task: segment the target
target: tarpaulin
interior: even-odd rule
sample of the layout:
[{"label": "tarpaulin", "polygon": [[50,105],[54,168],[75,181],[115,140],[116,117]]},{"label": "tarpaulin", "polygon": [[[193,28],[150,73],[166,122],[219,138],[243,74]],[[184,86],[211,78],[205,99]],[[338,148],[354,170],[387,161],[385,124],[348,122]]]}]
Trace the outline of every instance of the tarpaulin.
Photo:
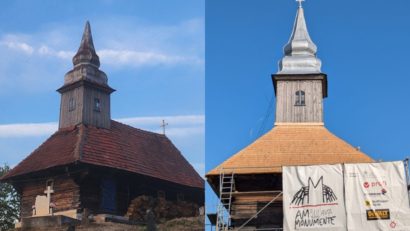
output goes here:
[{"label": "tarpaulin", "polygon": [[361,164],[345,164],[344,168],[345,172],[344,176],[345,180],[345,190],[348,230],[356,231],[369,230],[410,230],[410,214],[408,194],[406,183],[405,170],[402,160],[396,162],[371,163]]},{"label": "tarpaulin", "polygon": [[282,171],[283,175],[283,191],[284,231],[303,230],[326,230],[337,231],[346,230],[346,212],[344,202],[343,179],[343,166],[339,164],[337,165],[298,166],[293,166],[283,167]]}]

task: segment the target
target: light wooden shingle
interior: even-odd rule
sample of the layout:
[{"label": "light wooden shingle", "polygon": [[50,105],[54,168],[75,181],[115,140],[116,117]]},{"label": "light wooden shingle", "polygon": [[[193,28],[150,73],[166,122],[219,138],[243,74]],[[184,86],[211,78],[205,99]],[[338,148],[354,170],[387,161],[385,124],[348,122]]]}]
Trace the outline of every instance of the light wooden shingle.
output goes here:
[{"label": "light wooden shingle", "polygon": [[234,155],[206,174],[207,176],[218,175],[221,168],[226,172],[234,171],[237,174],[275,173],[281,173],[281,166],[310,165],[344,163],[358,163],[373,162],[373,159],[333,134],[323,126],[319,125],[281,125],[275,127],[270,131],[239,152]]}]

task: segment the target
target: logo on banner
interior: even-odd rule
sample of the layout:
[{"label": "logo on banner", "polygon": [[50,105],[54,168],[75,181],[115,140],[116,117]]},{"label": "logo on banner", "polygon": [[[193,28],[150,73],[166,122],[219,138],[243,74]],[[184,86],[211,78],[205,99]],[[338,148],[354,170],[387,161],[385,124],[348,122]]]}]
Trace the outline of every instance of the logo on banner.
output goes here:
[{"label": "logo on banner", "polygon": [[390,213],[389,209],[377,209],[375,210],[366,210],[367,220],[389,220],[390,218]]},{"label": "logo on banner", "polygon": [[339,205],[334,201],[337,201],[337,197],[332,188],[324,184],[323,175],[317,181],[314,181],[311,176],[308,179],[307,186],[302,186],[294,195],[292,200],[290,204],[290,208],[296,210],[294,225],[295,229],[311,228],[316,227],[331,227],[336,225],[336,214],[333,207]]},{"label": "logo on banner", "polygon": [[331,188],[323,183],[323,177],[322,175],[315,184],[310,176],[308,179],[308,186],[302,186],[300,190],[295,194],[291,203],[291,204],[302,207],[315,206],[319,206],[323,204],[327,205],[337,200],[337,197]]}]

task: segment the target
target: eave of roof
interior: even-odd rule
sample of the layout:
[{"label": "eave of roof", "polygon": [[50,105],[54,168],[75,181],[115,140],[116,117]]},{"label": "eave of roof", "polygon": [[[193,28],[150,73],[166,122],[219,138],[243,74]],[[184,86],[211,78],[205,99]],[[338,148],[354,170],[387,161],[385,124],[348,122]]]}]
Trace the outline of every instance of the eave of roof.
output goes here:
[{"label": "eave of roof", "polygon": [[200,188],[204,188],[204,181],[201,177],[166,136],[159,134],[142,130],[112,120],[112,129],[103,129],[81,124],[70,128],[61,129],[55,133],[0,180],[9,180],[24,175],[74,163],[82,163],[113,168],[144,175],[187,186]]},{"label": "eave of roof", "polygon": [[226,172],[233,172],[236,174],[252,174],[281,173],[282,166],[301,165],[335,164],[338,163],[351,163],[374,162],[374,160],[359,150],[333,134],[322,125],[296,125],[282,125],[276,126],[270,131],[207,173],[205,177],[210,177],[219,175],[221,171]]}]

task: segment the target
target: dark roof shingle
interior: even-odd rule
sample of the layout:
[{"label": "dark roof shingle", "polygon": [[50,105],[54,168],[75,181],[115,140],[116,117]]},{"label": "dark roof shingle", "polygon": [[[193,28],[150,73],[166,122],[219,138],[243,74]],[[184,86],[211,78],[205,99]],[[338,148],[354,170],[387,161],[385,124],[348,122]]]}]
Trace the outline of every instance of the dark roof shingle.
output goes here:
[{"label": "dark roof shingle", "polygon": [[114,121],[111,124],[111,129],[102,129],[94,127],[82,125],[57,131],[37,149],[8,173],[3,180],[53,167],[70,164],[76,161],[89,164],[114,168],[119,169],[152,177],[188,186],[202,188],[204,187],[204,181],[189,163],[167,137],[163,135],[142,130]]}]

